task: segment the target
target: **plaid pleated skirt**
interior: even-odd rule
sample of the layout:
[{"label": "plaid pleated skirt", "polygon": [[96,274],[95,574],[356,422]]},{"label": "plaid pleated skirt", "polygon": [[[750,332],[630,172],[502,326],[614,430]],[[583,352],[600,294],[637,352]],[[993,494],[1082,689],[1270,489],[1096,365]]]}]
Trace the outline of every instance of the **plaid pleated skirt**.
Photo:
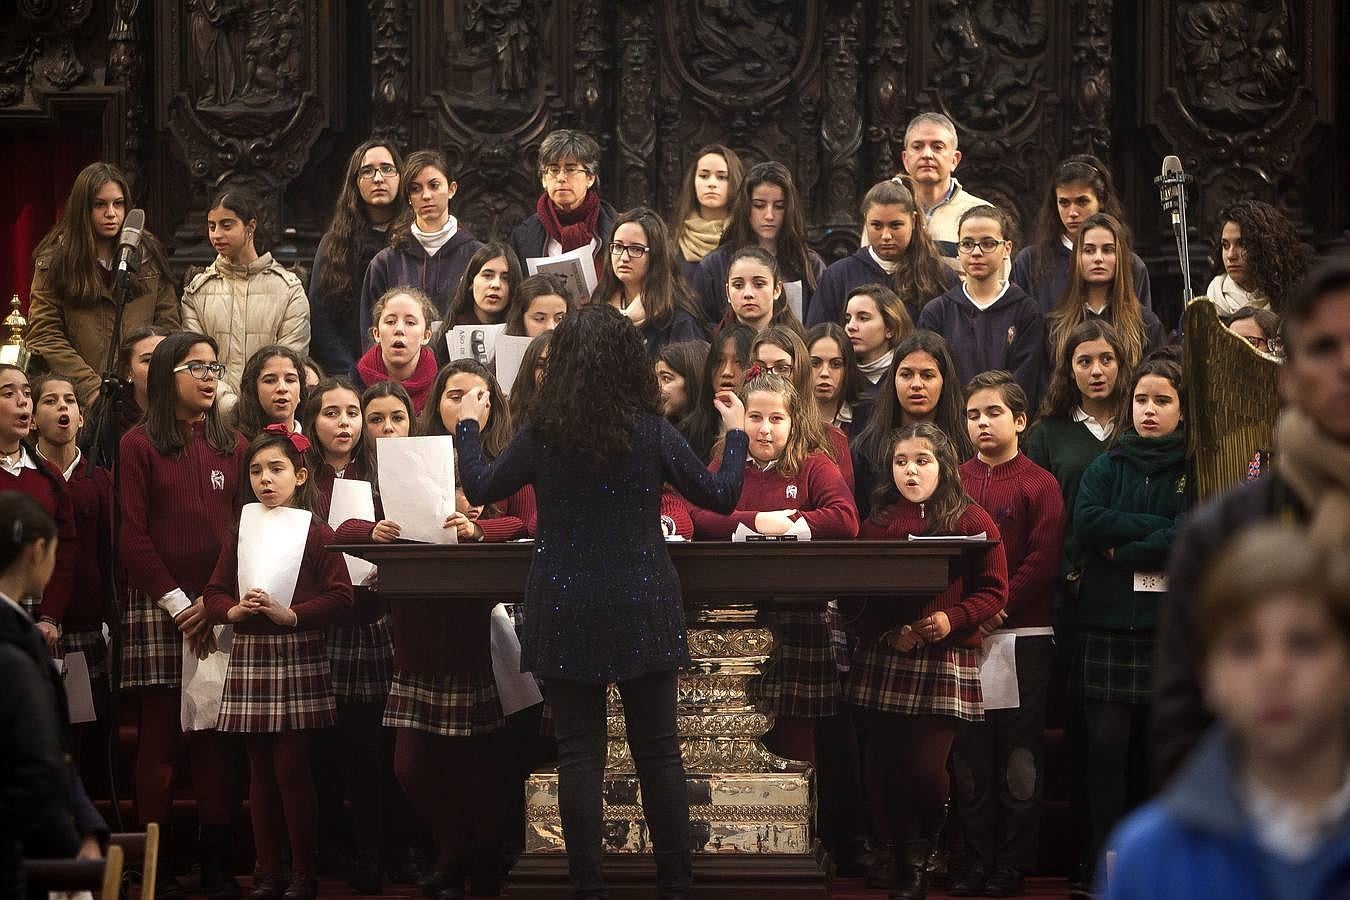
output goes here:
[{"label": "plaid pleated skirt", "polygon": [[327,654],[330,662],[335,696],[340,702],[363,703],[383,701],[388,697],[393,677],[393,647],[391,626],[387,615],[370,624],[330,626],[327,635]]},{"label": "plaid pleated skirt", "polygon": [[762,712],[812,719],[837,715],[842,695],[838,657],[833,632],[838,623],[838,614],[827,607],[817,610],[779,610],[761,617],[761,622],[774,632],[776,644],[759,677],[748,684],[748,696]]},{"label": "plaid pleated skirt", "polygon": [[94,630],[63,632],[58,644],[58,650],[63,657],[71,653],[84,652],[91,680],[104,679],[109,678],[108,657],[108,645],[101,628]]},{"label": "plaid pleated skirt", "polygon": [[983,721],[982,692],[979,672],[980,656],[977,649],[941,645],[929,646],[904,654],[876,641],[860,648],[855,655],[848,679],[846,695],[852,704],[885,712],[913,715],[946,715],[969,721]]},{"label": "plaid pleated skirt", "polygon": [[1079,633],[1073,674],[1080,696],[1085,699],[1136,704],[1150,703],[1153,696],[1153,671],[1156,633],[1095,630],[1088,629]]},{"label": "plaid pleated skirt", "polygon": [[495,680],[491,673],[468,675],[430,675],[395,669],[383,719],[384,726],[410,728],[433,734],[452,737],[476,736],[493,732],[504,725],[505,721]]},{"label": "plaid pleated skirt", "polygon": [[167,613],[141,590],[129,591],[123,614],[122,645],[120,649],[121,667],[120,685],[125,688],[146,687],[180,687],[182,674],[182,634]]},{"label": "plaid pleated skirt", "polygon": [[223,732],[248,733],[275,733],[284,731],[327,728],[336,725],[336,704],[323,631],[306,630],[287,634],[234,634],[217,729]]}]

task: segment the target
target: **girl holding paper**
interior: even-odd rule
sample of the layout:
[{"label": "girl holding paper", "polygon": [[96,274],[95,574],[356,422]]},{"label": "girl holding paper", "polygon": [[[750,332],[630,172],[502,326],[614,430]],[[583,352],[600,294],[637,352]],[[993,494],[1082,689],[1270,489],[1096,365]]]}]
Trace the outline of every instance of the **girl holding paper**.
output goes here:
[{"label": "girl holding paper", "polygon": [[616,683],[623,703],[629,743],[643,787],[642,800],[655,851],[658,892],[667,897],[686,897],[691,879],[687,787],[676,729],[676,672],[689,661],[681,590],[662,532],[659,498],[667,480],[692,502],[725,513],[734,508],[744,476],[747,441],[742,403],[732,392],[717,398],[726,429],[722,472],[708,472],[673,426],[661,418],[657,385],[640,333],[608,304],[592,304],[558,326],[551,345],[548,373],[530,412],[530,423],[491,464],[484,459],[479,422],[491,404],[488,390],[478,389],[462,396],[456,435],[460,474],[470,502],[491,503],[533,483],[538,507],[538,543],[525,594],[521,668],[545,678],[559,745],[559,803],[575,895],[603,895],[601,799],[606,748],[606,684]]},{"label": "girl holding paper", "polygon": [[[964,896],[1020,894],[1025,874],[1035,866],[1044,778],[1044,726],[1054,653],[1051,613],[1061,554],[1064,507],[1056,479],[1020,452],[1020,437],[1027,424],[1027,396],[1007,371],[991,371],[976,376],[966,387],[967,425],[978,455],[960,466],[964,490],[995,519],[1002,537],[1009,574],[1007,617],[993,634],[997,640],[1013,641],[1018,704],[987,711],[985,721],[960,730],[954,751],[959,783],[970,787],[957,806],[971,861],[958,881]],[[1000,620],[996,617],[984,626],[988,631]]]},{"label": "girl holding paper", "polygon": [[[857,536],[858,516],[850,491],[832,458],[830,444],[810,397],[803,398],[786,378],[754,366],[744,389],[746,431],[751,436],[742,492],[735,510],[728,514],[692,507],[696,539],[728,540],[741,525],[763,535],[777,535],[804,530],[809,538],[846,540]],[[838,714],[841,696],[838,666],[830,628],[839,618],[828,614],[823,597],[817,609],[774,613],[768,617],[780,640],[756,688],[755,697],[759,709],[775,714],[774,728],[764,740],[770,750],[791,759],[815,761],[815,720]],[[721,470],[720,444],[709,470]]]},{"label": "girl holding paper", "polygon": [[954,444],[938,426],[923,422],[891,431],[885,445],[890,478],[877,492],[876,513],[861,525],[860,538],[902,540],[911,535],[983,535],[993,543],[972,547],[953,568],[950,586],[917,609],[882,598],[869,599],[855,619],[859,643],[853,658],[846,691],[849,702],[862,708],[867,736],[863,773],[872,802],[875,831],[883,845],[883,853],[897,861],[892,897],[923,898],[927,885],[927,861],[935,835],[942,825],[949,789],[947,763],[957,728],[962,721],[980,721],[983,714],[979,669],[980,625],[1003,609],[1009,596],[1007,564],[996,523],[963,492]]},{"label": "girl holding paper", "polygon": [[350,375],[354,384],[361,391],[386,379],[402,385],[411,399],[415,411],[419,413],[425,404],[437,371],[436,357],[429,345],[431,323],[437,312],[426,294],[413,287],[403,286],[390,289],[374,303],[370,333],[376,342],[357,362]]},{"label": "girl holding paper", "polygon": [[[327,654],[331,666],[341,742],[327,756],[325,774],[319,785],[323,821],[340,821],[340,815],[329,816],[329,810],[340,811],[343,792],[351,803],[356,855],[349,882],[358,893],[378,893],[383,880],[378,854],[382,846],[383,778],[380,774],[392,771],[392,752],[381,722],[394,670],[392,633],[386,605],[372,588],[356,583],[351,614],[334,622],[327,630]],[[364,458],[365,431],[362,424],[361,397],[347,378],[328,378],[317,385],[306,404],[304,424],[323,460],[315,475],[321,513],[334,528],[343,523],[330,514],[336,482],[360,482],[354,486],[371,494]]]},{"label": "girl holding paper", "polygon": [[[184,646],[203,657],[210,650],[211,628],[201,597],[235,513],[234,506],[245,440],[221,422],[215,401],[224,369],[217,361],[214,339],[188,332],[167,336],[153,351],[147,376],[147,412],[145,421],[123,435],[120,454],[122,527],[121,558],[131,588],[124,617],[121,688],[130,689],[140,716],[135,768],[137,814],[141,823],[169,823],[175,767],[181,738],[180,711]],[[237,803],[232,781],[237,745],[217,731],[193,731],[190,738],[192,779],[201,831],[203,891],[212,897],[240,891],[230,874],[231,824]],[[170,886],[168,855],[162,855],[158,883]]]},{"label": "girl holding paper", "polygon": [[[217,728],[222,732],[244,733],[250,764],[250,813],[260,872],[252,900],[304,900],[316,897],[316,796],[309,768],[312,731],[336,725],[336,706],[324,636],[324,628],[352,604],[352,591],[342,556],[324,550],[335,539],[332,530],[313,514],[319,495],[306,467],[309,440],[274,423],[252,440],[244,454],[245,504],[261,504],[261,514],[252,518],[253,506],[246,505],[238,533],[227,536],[203,598],[211,620],[235,625]],[[290,512],[280,520],[283,533],[297,537],[290,519],[309,522],[302,541],[291,547],[277,537],[276,521],[263,533],[263,518]],[[281,849],[288,840],[292,855],[289,887],[282,882]],[[240,582],[266,570],[271,589]]]}]

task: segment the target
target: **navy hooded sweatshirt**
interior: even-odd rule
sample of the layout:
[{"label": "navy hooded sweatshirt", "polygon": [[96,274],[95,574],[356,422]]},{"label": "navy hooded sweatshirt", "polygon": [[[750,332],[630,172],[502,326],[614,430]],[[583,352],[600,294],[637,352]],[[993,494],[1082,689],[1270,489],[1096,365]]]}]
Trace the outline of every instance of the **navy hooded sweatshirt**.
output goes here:
[{"label": "navy hooded sweatshirt", "polygon": [[[467,230],[460,228],[433,256],[429,256],[415,236],[407,236],[398,247],[387,247],[375,255],[367,270],[362,290],[360,321],[369,325],[375,303],[390,288],[406,285],[416,287],[426,293],[442,318],[446,315],[451,299],[467,268],[470,258],[482,244]],[[362,330],[362,351],[373,344],[368,330]]]},{"label": "navy hooded sweatshirt", "polygon": [[946,339],[959,376],[963,384],[982,372],[998,369],[1008,370],[1027,394],[1029,411],[1037,408],[1045,356],[1044,320],[1033,298],[1014,283],[1009,282],[1003,295],[984,311],[971,301],[963,284],[958,284],[925,305],[916,327],[939,333]]},{"label": "navy hooded sweatshirt", "polygon": [[[852,255],[832,263],[820,278],[810,306],[806,312],[806,326],[810,327],[823,322],[831,322],[842,325],[849,295],[855,288],[872,282],[890,287],[893,283],[893,277],[886,273],[872,256],[868,247],[862,247]],[[916,320],[926,298],[902,298],[911,317]],[[960,284],[959,275],[944,265],[943,270],[949,288]]]}]

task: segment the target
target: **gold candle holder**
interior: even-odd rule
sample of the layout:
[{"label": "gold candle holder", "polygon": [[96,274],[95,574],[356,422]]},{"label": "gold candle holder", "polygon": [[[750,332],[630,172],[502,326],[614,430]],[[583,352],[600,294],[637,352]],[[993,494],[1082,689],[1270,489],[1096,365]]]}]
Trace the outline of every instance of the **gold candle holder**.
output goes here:
[{"label": "gold candle holder", "polygon": [[9,333],[0,349],[0,364],[14,365],[26,371],[31,355],[24,342],[24,333],[28,325],[28,320],[22,315],[19,294],[13,293],[10,304],[10,311],[3,322]]}]

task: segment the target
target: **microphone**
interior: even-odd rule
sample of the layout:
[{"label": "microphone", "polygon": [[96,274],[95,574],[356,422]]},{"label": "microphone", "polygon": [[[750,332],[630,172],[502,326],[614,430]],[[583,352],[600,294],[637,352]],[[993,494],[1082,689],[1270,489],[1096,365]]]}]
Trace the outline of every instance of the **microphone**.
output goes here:
[{"label": "microphone", "polygon": [[1180,209],[1181,193],[1184,189],[1184,174],[1180,159],[1174,155],[1168,155],[1163,159],[1160,181],[1160,196],[1163,209],[1170,212],[1173,234],[1179,233],[1181,226],[1181,216]]},{"label": "microphone", "polygon": [[141,208],[134,208],[126,215],[119,239],[119,257],[115,273],[118,278],[124,278],[128,272],[138,267],[138,254],[145,224],[145,213]]}]

